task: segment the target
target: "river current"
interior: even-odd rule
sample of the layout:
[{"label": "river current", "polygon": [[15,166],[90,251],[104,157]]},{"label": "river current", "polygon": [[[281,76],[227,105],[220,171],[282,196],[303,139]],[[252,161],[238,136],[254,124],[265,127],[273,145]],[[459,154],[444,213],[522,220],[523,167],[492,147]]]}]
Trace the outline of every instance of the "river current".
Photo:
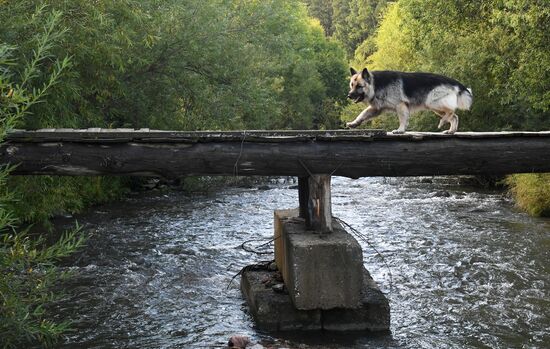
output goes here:
[{"label": "river current", "polygon": [[332,185],[333,213],[367,236],[370,245],[362,241],[365,265],[391,302],[391,333],[374,335],[368,333],[336,335],[328,333],[276,335],[259,332],[255,328],[239,289],[239,277],[231,283],[232,278],[242,267],[273,257],[248,253],[240,247],[243,242],[252,239],[270,240],[273,236],[273,210],[297,207],[298,194],[292,182],[283,179],[271,181],[268,187],[254,188],[231,187],[213,194],[187,195],[177,191],[140,193],[120,202],[97,207],[78,217],[78,222],[90,236],[86,247],[63,264],[62,268],[75,274],[58,286],[66,291],[67,296],[51,308],[57,320],[71,320],[74,331],[68,334],[62,348],[175,348],[224,347],[232,334],[245,335],[267,347],[284,348],[550,348],[550,220],[532,218],[517,211],[503,193],[455,186],[454,181],[444,178],[365,178],[357,180],[334,177]]}]

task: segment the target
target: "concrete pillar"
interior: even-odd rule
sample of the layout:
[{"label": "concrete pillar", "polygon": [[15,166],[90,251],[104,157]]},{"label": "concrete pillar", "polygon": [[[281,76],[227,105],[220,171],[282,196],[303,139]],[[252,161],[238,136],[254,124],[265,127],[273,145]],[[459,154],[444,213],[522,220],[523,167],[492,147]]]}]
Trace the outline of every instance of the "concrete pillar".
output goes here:
[{"label": "concrete pillar", "polygon": [[360,301],[363,282],[363,263],[361,247],[356,240],[341,227],[339,223],[333,222],[333,232],[329,234],[315,234],[310,231],[306,230],[304,219],[297,217],[298,210],[281,210],[275,212],[275,234],[277,238],[275,246],[276,262],[295,307],[300,310],[346,308],[358,308]]},{"label": "concrete pillar", "polygon": [[[336,331],[388,331],[390,324],[390,310],[388,301],[369,274],[363,266],[361,247],[353,237],[343,230],[339,224],[333,224],[333,234],[320,234],[307,230],[304,218],[300,217],[300,209],[275,211],[275,257],[279,272],[267,270],[252,270],[243,272],[241,279],[241,290],[247,300],[251,314],[258,328],[269,331],[323,330]],[[281,291],[281,275],[287,292]]]}]

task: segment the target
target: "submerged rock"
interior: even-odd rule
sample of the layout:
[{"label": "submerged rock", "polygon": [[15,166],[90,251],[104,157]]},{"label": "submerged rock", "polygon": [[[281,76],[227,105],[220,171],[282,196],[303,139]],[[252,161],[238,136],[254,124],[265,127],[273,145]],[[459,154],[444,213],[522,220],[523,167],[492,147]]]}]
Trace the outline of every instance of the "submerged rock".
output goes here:
[{"label": "submerged rock", "polygon": [[231,348],[240,348],[244,349],[245,348],[250,344],[252,344],[248,336],[235,335],[231,337],[230,338],[228,342],[228,347]]}]

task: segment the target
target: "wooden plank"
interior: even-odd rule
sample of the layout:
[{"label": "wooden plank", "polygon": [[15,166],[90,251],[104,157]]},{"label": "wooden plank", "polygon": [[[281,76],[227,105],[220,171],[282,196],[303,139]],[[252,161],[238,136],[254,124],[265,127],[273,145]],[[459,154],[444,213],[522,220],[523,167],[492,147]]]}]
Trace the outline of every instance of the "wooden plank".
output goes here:
[{"label": "wooden plank", "polygon": [[466,132],[453,135],[447,135],[440,133],[412,132],[401,135],[388,134],[384,131],[378,130],[339,130],[317,131],[302,130],[264,131],[198,131],[194,132],[180,131],[163,131],[143,129],[138,130],[128,129],[115,129],[109,130],[101,129],[97,132],[86,130],[58,129],[45,129],[34,131],[15,130],[8,135],[6,140],[28,142],[65,141],[89,143],[90,142],[100,142],[106,140],[114,143],[118,138],[123,143],[131,140],[146,143],[181,142],[195,143],[200,142],[230,142],[235,141],[246,142],[263,142],[268,143],[312,141],[361,141],[384,140],[397,140],[420,141],[435,139],[481,139],[525,137],[523,138],[537,137],[550,138],[550,132]]},{"label": "wooden plank", "polygon": [[[53,128],[48,128],[46,129],[40,129],[34,132],[44,133],[42,132],[53,132],[56,130]],[[21,132],[27,132],[29,131],[21,130],[15,130],[11,132],[23,133]]]},{"label": "wooden plank", "polygon": [[[243,139],[232,132],[226,139],[224,133],[216,132],[214,136],[204,134],[196,138],[197,134],[187,132],[180,138],[181,134],[168,132],[166,138],[154,138],[155,142],[148,142],[130,135],[135,133],[71,133],[75,138],[62,139],[57,132],[13,132],[5,144],[0,145],[0,164],[19,164],[13,174],[100,175],[133,175],[175,177],[186,175],[234,175],[235,165],[240,175],[283,175],[306,177],[312,174],[329,174],[355,178],[365,176],[406,176],[471,174],[478,175],[496,175],[526,172],[550,172],[550,133],[507,133],[502,136],[492,134],[487,137],[477,134],[473,137],[445,136],[430,137],[420,140],[399,136],[380,136],[350,139],[341,132],[327,139],[318,132],[312,132],[313,136],[295,132],[296,138]],[[159,137],[159,133],[142,133]],[[271,135],[267,130],[259,135]],[[103,139],[94,138],[99,134],[103,135]]]},{"label": "wooden plank", "polygon": [[324,131],[225,131],[203,131],[189,132],[163,131],[143,129],[138,130],[124,129],[114,129],[107,132],[103,129],[97,132],[93,132],[89,130],[67,130],[61,131],[48,129],[48,130],[29,131],[19,130],[10,133],[6,139],[33,142],[39,142],[51,140],[64,140],[78,142],[87,142],[105,139],[114,140],[121,137],[121,142],[131,139],[142,142],[157,142],[178,141],[199,142],[222,141],[263,141],[267,142],[312,140],[321,139],[335,139],[342,140],[347,139],[354,140],[358,138],[369,139],[373,137],[385,135],[385,131],[375,130],[351,131],[344,130]]}]

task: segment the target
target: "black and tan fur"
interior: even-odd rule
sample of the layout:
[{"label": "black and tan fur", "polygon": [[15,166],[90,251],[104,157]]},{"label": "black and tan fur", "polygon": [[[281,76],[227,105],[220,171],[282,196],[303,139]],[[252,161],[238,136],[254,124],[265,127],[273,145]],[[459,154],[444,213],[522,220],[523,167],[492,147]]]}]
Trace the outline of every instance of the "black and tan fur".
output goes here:
[{"label": "black and tan fur", "polygon": [[457,131],[459,120],[455,112],[457,109],[468,110],[471,106],[473,98],[471,90],[456,80],[441,75],[420,72],[410,73],[395,71],[370,71],[366,68],[359,72],[351,68],[350,89],[348,97],[357,103],[362,102],[368,105],[353,121],[346,124],[347,127],[355,128],[364,122],[376,117],[385,111],[395,111],[399,118],[399,128],[391,132],[396,133],[405,133],[410,115],[420,110],[430,110],[436,113],[441,119],[438,126],[439,128],[450,122],[450,128],[445,133],[452,134]]}]

